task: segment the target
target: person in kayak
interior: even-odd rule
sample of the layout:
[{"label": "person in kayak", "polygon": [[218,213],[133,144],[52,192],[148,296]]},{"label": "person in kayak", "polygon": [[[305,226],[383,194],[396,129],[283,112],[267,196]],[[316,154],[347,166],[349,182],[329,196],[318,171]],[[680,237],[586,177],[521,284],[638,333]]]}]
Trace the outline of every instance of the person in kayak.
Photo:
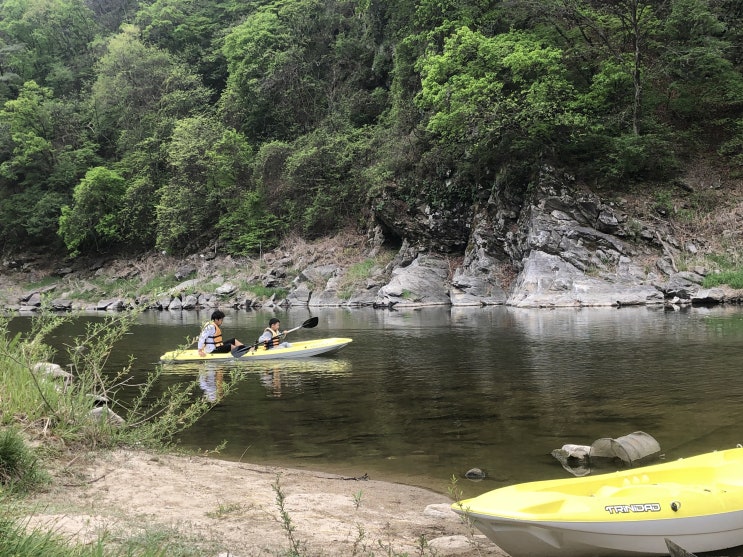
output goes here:
[{"label": "person in kayak", "polygon": [[211,316],[211,321],[204,326],[198,340],[198,354],[203,357],[210,353],[227,353],[244,344],[235,338],[223,340],[221,328],[225,315],[221,310],[215,310]]},{"label": "person in kayak", "polygon": [[286,348],[291,347],[291,344],[287,342],[281,342],[280,338],[283,334],[280,330],[280,320],[277,318],[271,318],[267,327],[259,338],[257,343],[263,343],[267,349],[276,348],[274,347]]}]

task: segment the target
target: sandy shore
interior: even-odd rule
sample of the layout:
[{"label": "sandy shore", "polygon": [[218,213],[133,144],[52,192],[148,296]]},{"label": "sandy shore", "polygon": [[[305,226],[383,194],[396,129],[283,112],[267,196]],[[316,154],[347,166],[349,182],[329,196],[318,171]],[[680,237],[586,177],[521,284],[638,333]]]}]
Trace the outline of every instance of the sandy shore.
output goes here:
[{"label": "sandy shore", "polygon": [[[49,491],[35,497],[32,525],[42,525],[79,542],[94,541],[105,531],[118,540],[137,535],[149,536],[162,535],[171,544],[187,544],[198,547],[201,556],[244,557],[263,555],[340,556],[402,555],[435,556],[506,556],[499,549],[450,510],[451,498],[416,487],[378,481],[348,478],[332,474],[224,461],[198,456],[166,455],[122,450],[113,452],[100,452],[63,463],[55,473],[54,485]],[[277,498],[283,496],[283,515]]]}]

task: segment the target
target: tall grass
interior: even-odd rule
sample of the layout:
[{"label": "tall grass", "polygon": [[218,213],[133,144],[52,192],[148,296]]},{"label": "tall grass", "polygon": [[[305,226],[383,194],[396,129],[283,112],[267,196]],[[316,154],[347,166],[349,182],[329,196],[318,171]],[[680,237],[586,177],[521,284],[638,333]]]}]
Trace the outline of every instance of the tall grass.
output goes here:
[{"label": "tall grass", "polygon": [[[108,361],[113,347],[124,338],[139,316],[137,310],[107,315],[103,321],[89,323],[82,335],[70,340],[65,353],[71,380],[61,380],[35,368],[38,362],[52,362],[57,354],[43,341],[53,330],[76,316],[54,314],[43,309],[32,318],[31,330],[25,335],[11,335],[9,327],[11,316],[0,316],[0,557],[135,557],[195,557],[200,554],[192,544],[177,544],[172,533],[147,532],[142,539],[109,540],[105,532],[93,545],[72,545],[55,535],[39,530],[29,530],[26,523],[12,513],[7,503],[10,497],[20,496],[51,481],[36,451],[29,448],[26,438],[33,437],[41,441],[39,454],[54,454],[44,449],[48,444],[43,441],[54,440],[53,446],[83,449],[123,446],[161,448],[169,445],[176,434],[189,427],[215,404],[202,397],[196,380],[174,386],[155,396],[163,369],[159,365],[145,380],[133,381],[130,363],[119,370],[111,370]],[[101,400],[107,401],[111,411],[123,418],[122,423],[93,418],[91,413]],[[223,385],[222,396],[226,396],[241,377],[237,371]]]},{"label": "tall grass", "polygon": [[53,352],[41,340],[65,321],[64,317],[53,318],[51,314],[43,312],[33,320],[31,329],[25,337],[19,334],[11,336],[9,330],[10,316],[0,316],[0,423],[7,424],[12,423],[20,419],[26,421],[35,421],[48,416],[58,404],[59,392],[55,383],[46,376],[33,373],[34,363],[49,360]]},{"label": "tall grass", "polygon": [[723,271],[719,273],[711,274],[706,276],[703,282],[703,286],[707,288],[723,285],[728,285],[732,288],[737,289],[743,289],[743,269]]},{"label": "tall grass", "polygon": [[43,470],[36,456],[27,446],[21,435],[12,427],[0,428],[0,490],[8,494],[24,493],[32,490],[40,485],[48,483],[49,477],[45,470]]},{"label": "tall grass", "polygon": [[743,289],[743,265],[740,254],[735,253],[729,254],[712,254],[707,256],[719,270],[719,272],[708,274],[703,281],[703,286],[707,288],[723,285],[728,285],[732,288],[737,289]]},{"label": "tall grass", "polygon": [[[0,424],[21,423],[31,433],[90,448],[129,445],[152,447],[166,447],[178,433],[188,428],[212,407],[213,403],[195,394],[200,392],[196,381],[178,384],[155,396],[163,369],[158,365],[145,379],[135,381],[131,373],[131,363],[118,370],[109,370],[108,360],[114,346],[123,339],[138,318],[138,310],[107,315],[103,321],[88,323],[83,334],[71,340],[66,349],[72,381],[68,383],[34,370],[37,363],[53,361],[55,354],[44,342],[44,337],[73,316],[59,316],[43,311],[32,318],[32,330],[24,337],[9,334],[9,317],[0,317]],[[108,409],[124,419],[122,424],[115,424],[106,419],[91,419],[91,412],[102,401],[108,401]],[[228,394],[232,384],[241,378],[234,373],[230,381],[225,382],[223,394]],[[131,400],[124,405],[120,400]]]},{"label": "tall grass", "polygon": [[107,542],[106,535],[102,536],[92,544],[78,545],[68,543],[63,537],[40,528],[29,529],[24,522],[12,516],[7,509],[0,516],[0,557],[181,557],[196,557],[196,553],[171,552],[171,543],[163,543],[157,544],[149,543],[144,546],[128,544],[113,546]]}]

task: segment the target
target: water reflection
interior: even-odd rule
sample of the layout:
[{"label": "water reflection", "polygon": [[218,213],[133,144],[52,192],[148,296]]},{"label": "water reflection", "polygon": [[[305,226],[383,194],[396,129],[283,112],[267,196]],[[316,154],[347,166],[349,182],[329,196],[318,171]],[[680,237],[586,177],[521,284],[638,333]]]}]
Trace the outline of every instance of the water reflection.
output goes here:
[{"label": "water reflection", "polygon": [[239,359],[225,362],[188,362],[163,364],[164,373],[181,377],[185,381],[194,376],[198,377],[199,386],[203,392],[206,399],[212,402],[217,402],[222,398],[224,390],[224,382],[228,374],[257,376],[265,388],[268,396],[280,399],[283,390],[288,388],[293,392],[300,391],[303,384],[324,377],[338,376],[350,373],[351,363],[344,359],[321,357],[312,358],[279,360],[264,360],[252,361]]},{"label": "water reflection", "polygon": [[206,399],[210,402],[217,403],[224,397],[224,376],[225,372],[224,367],[214,363],[204,362],[204,368],[199,374],[199,385],[203,392]]},{"label": "water reflection", "polygon": [[[239,338],[257,338],[269,317],[276,315],[288,329],[318,315],[319,326],[292,333],[297,338],[352,337],[354,342],[334,357],[294,360],[220,363],[211,376],[204,363],[166,365],[161,390],[176,382],[203,380],[213,394],[220,370],[224,382],[238,369],[242,379],[218,405],[179,439],[185,447],[213,447],[223,439],[228,442],[222,457],[332,471],[355,477],[367,472],[376,479],[391,479],[445,491],[452,475],[463,476],[471,467],[485,470],[488,476],[473,489],[472,494],[513,482],[562,477],[567,473],[550,453],[568,443],[588,444],[597,439],[643,430],[657,439],[667,459],[730,447],[742,441],[743,391],[738,387],[743,330],[743,308],[729,307],[671,312],[651,308],[530,310],[510,308],[431,308],[394,311],[344,309],[228,312],[229,329]],[[152,372],[161,354],[194,337],[209,312],[149,312],[109,359],[112,368],[126,364],[131,354],[136,355],[134,374]],[[79,322],[56,331],[54,342],[63,347],[81,327]]]}]

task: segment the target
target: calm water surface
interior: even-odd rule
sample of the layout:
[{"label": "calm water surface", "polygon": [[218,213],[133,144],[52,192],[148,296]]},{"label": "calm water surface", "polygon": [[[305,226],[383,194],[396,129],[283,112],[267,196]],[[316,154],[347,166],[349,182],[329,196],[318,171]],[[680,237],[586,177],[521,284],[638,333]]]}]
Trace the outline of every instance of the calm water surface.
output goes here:
[{"label": "calm water surface", "polygon": [[[511,483],[570,476],[549,453],[567,443],[588,444],[601,437],[618,437],[640,429],[656,438],[668,459],[743,444],[743,390],[740,377],[743,351],[743,308],[690,309],[676,312],[642,308],[567,310],[521,310],[498,307],[403,310],[291,310],[287,312],[243,311],[227,312],[224,333],[252,343],[272,315],[280,317],[284,330],[298,325],[311,316],[319,316],[319,326],[294,332],[288,338],[352,337],[353,343],[333,357],[290,361],[166,365],[165,383],[200,380],[207,393],[237,365],[248,371],[245,381],[179,440],[187,448],[211,449],[226,440],[222,458],[335,472],[350,476],[370,475],[373,479],[397,481],[446,492],[452,475],[461,476],[473,466],[485,470],[489,478],[480,482],[460,481],[465,495],[473,495]],[[211,312],[148,312],[111,356],[110,365],[118,369],[134,354],[134,373],[143,376],[154,369],[160,355],[194,337]],[[54,343],[60,347],[82,332],[84,321],[101,317],[85,317],[56,331]]]}]

